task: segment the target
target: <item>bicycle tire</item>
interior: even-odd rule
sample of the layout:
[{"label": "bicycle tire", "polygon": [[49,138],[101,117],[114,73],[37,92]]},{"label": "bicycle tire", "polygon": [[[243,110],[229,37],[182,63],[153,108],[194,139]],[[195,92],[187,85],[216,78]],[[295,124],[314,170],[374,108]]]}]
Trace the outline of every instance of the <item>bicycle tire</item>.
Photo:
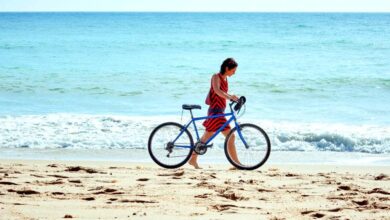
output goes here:
[{"label": "bicycle tire", "polygon": [[[263,156],[258,163],[248,166],[243,165],[240,163],[235,162],[231,156],[228,151],[228,142],[232,135],[233,134],[237,131],[237,127],[233,128],[226,137],[225,140],[224,148],[225,154],[229,162],[235,167],[242,170],[253,170],[258,168],[262,166],[268,159],[270,155],[271,149],[271,145],[270,140],[267,134],[263,129],[256,125],[248,123],[245,124],[241,124],[239,128],[240,128],[242,132],[243,130],[247,128],[251,128],[257,130],[264,141],[265,145],[264,147],[265,151]],[[236,136],[236,140],[235,144],[239,141],[245,146],[242,141],[238,134]],[[241,156],[237,156],[240,161],[239,157]],[[236,148],[237,148],[237,144],[236,144]]]},{"label": "bicycle tire", "polygon": [[[149,137],[148,144],[148,150],[149,154],[154,162],[158,164],[160,166],[165,168],[172,169],[180,167],[184,165],[190,158],[193,152],[193,147],[194,145],[192,136],[188,130],[185,127],[178,123],[174,122],[167,122],[157,126],[151,133]],[[189,140],[188,139],[190,146],[191,144],[191,148],[185,148],[188,149],[188,153],[186,153],[184,160],[174,164],[169,164],[165,163],[154,154],[153,144],[153,140],[158,132],[159,131],[165,127],[169,127],[167,126],[172,126],[173,128],[177,128],[179,132],[183,129],[184,129],[182,136],[185,134],[187,135]],[[171,138],[175,138],[173,135]],[[179,133],[175,134],[178,135]]]}]

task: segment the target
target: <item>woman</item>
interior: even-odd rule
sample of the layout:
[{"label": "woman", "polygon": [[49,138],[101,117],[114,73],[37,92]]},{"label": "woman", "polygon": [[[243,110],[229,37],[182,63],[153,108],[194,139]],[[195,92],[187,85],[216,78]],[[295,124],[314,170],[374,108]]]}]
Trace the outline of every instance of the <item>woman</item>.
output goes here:
[{"label": "woman", "polygon": [[[228,84],[227,77],[234,75],[238,65],[233,58],[228,58],[221,64],[220,72],[213,75],[211,81],[211,87],[208,95],[206,100],[206,104],[210,106],[208,110],[208,116],[214,115],[223,114],[226,107],[226,100],[238,101],[238,97],[232,94],[228,94]],[[210,119],[205,120],[203,124],[206,130],[206,131],[201,138],[201,142],[205,143],[223,124],[227,121],[225,117],[220,117],[216,118]],[[235,138],[233,133],[233,137],[229,139],[228,145],[228,149],[232,156],[234,161],[238,161],[235,148],[234,143]],[[197,154],[193,153],[189,163],[191,165],[198,169],[200,168],[197,162]],[[225,137],[228,135],[231,129],[228,124],[222,131]]]}]

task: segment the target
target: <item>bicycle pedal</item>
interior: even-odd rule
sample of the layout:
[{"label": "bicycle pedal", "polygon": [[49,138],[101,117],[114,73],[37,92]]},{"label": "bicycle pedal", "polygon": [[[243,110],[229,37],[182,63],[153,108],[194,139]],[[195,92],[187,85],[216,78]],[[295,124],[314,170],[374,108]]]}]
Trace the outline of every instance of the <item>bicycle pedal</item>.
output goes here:
[{"label": "bicycle pedal", "polygon": [[207,148],[211,148],[213,146],[213,142],[212,144],[206,145],[204,146]]}]

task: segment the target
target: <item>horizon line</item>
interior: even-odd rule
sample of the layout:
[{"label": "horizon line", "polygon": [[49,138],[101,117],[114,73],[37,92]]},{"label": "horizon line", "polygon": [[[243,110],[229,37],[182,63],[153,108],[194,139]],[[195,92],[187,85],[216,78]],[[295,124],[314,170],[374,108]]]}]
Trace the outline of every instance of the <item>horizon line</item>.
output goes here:
[{"label": "horizon line", "polygon": [[13,10],[15,11],[9,10],[11,11],[0,11],[0,13],[73,13],[71,12],[78,13],[390,13],[390,11],[88,11],[90,10],[82,11],[69,11],[61,11],[57,10],[53,11],[46,10],[38,11],[23,11]]}]

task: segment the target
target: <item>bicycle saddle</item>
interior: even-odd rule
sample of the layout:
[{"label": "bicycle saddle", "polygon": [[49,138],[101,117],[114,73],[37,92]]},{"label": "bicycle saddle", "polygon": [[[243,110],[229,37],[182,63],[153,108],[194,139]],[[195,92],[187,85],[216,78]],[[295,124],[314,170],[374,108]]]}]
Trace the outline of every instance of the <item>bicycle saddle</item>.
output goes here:
[{"label": "bicycle saddle", "polygon": [[183,109],[188,110],[197,109],[201,109],[201,106],[199,105],[195,105],[183,104],[182,107]]}]

